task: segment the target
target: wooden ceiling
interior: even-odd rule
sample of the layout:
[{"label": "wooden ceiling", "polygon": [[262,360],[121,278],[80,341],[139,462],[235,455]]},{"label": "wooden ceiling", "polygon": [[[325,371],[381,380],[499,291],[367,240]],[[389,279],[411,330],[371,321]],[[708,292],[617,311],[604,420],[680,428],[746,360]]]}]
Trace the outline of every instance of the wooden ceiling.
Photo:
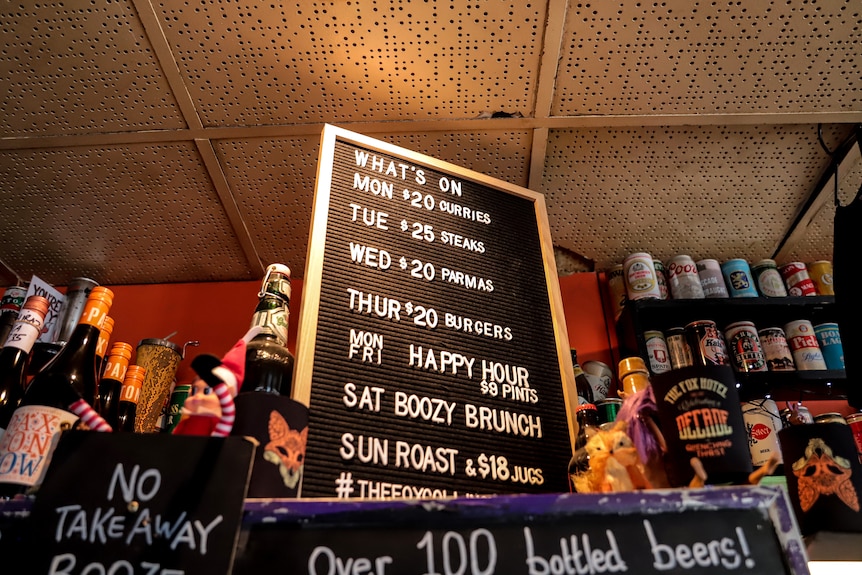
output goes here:
[{"label": "wooden ceiling", "polygon": [[[4,285],[35,275],[60,286],[77,276],[90,276],[104,285],[243,280],[260,277],[267,263],[284,262],[301,278],[305,267],[320,132],[327,122],[544,193],[561,273],[608,268],[633,251],[646,251],[663,260],[680,253],[719,259],[773,257],[781,261],[832,259],[833,188],[816,195],[831,156],[862,122],[862,4],[857,0],[765,0],[758,2],[505,1],[303,0],[284,2],[145,0],[51,0],[0,4],[2,110],[0,114],[0,258]],[[840,173],[839,198],[849,202],[862,180],[862,162],[848,162]]]}]

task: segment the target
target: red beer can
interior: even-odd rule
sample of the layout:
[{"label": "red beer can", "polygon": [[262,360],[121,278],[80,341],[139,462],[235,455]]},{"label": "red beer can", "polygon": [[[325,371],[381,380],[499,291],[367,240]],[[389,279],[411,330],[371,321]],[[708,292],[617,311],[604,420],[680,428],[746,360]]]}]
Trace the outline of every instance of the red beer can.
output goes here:
[{"label": "red beer can", "polygon": [[782,265],[779,269],[780,273],[784,281],[790,296],[814,296],[818,294],[815,285],[808,272],[807,265],[803,262],[792,262]]}]

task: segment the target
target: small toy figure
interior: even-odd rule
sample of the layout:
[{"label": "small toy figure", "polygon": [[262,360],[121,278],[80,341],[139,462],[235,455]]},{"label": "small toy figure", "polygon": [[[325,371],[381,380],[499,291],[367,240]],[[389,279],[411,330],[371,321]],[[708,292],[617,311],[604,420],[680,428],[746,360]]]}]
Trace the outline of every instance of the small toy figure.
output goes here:
[{"label": "small toy figure", "polygon": [[631,439],[625,431],[627,423],[621,420],[608,430],[600,430],[588,440],[585,448],[589,461],[589,469],[585,472],[576,474],[573,479],[576,490],[580,493],[620,492],[652,488],[644,474],[637,451]]},{"label": "small toy figure", "polygon": [[233,426],[235,415],[234,399],[243,381],[246,349],[247,344],[260,330],[259,326],[248,331],[228,352],[221,360],[211,354],[202,354],[194,358],[191,365],[198,377],[192,384],[190,395],[186,399],[181,410],[182,418],[174,429],[172,434],[183,435],[199,435],[219,437],[227,437]]}]

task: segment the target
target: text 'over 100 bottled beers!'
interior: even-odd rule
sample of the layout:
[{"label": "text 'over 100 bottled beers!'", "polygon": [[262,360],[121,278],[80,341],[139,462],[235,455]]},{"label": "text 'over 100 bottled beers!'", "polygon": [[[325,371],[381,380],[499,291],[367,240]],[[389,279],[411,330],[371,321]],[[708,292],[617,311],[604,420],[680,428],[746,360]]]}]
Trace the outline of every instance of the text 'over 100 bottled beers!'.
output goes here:
[{"label": "text 'over 100 bottled beers!'", "polygon": [[[101,286],[93,289],[88,298],[80,320],[66,344],[50,362],[34,376],[0,441],[0,496],[9,496],[27,491],[39,485],[50,462],[56,434],[83,425],[100,430],[110,429],[82,397],[87,390],[96,388],[98,379],[95,366],[96,352],[101,326],[113,302],[113,292]],[[44,423],[37,427],[29,424],[35,420]]]}]

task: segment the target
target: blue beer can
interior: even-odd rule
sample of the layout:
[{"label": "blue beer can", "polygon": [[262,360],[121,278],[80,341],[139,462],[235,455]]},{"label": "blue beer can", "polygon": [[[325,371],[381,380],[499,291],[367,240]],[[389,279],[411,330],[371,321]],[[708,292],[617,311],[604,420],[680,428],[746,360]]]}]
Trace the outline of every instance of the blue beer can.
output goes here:
[{"label": "blue beer can", "polygon": [[721,264],[721,270],[724,277],[731,298],[755,297],[759,296],[752,274],[749,264],[745,259],[737,258],[726,261]]},{"label": "blue beer can", "polygon": [[822,323],[813,327],[825,362],[828,369],[842,370],[845,369],[844,353],[840,335],[839,328],[837,323]]}]

